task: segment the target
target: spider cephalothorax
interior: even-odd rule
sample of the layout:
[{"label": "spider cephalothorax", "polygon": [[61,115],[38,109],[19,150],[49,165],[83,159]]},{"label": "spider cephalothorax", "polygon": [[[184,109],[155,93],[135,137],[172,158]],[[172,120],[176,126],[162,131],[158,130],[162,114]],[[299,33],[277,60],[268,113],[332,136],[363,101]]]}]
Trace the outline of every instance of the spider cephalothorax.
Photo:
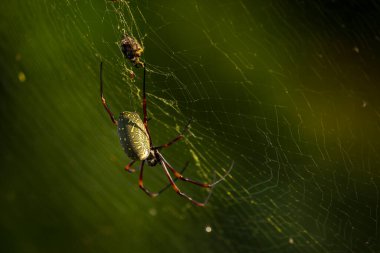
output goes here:
[{"label": "spider cephalothorax", "polygon": [[[115,119],[113,114],[109,108],[103,96],[102,63],[100,65],[100,90],[102,103],[110,117],[113,124],[118,127],[118,133],[120,142],[125,152],[132,160],[125,168],[126,171],[133,172],[134,170],[131,166],[137,161],[141,161],[139,181],[139,185],[142,190],[151,197],[156,197],[171,185],[175,192],[198,206],[203,206],[207,203],[208,199],[211,195],[211,190],[208,196],[202,203],[194,200],[186,194],[181,191],[175,183],[175,180],[178,179],[184,181],[206,188],[212,188],[229,174],[233,166],[233,164],[224,176],[218,180],[212,183],[202,183],[185,177],[181,174],[184,170],[179,172],[173,168],[160,152],[162,149],[170,147],[170,146],[183,138],[183,134],[181,134],[166,144],[159,146],[153,146],[148,126],[147,110],[146,105],[145,80],[145,68],[144,66],[143,89],[143,99],[142,103],[143,107],[143,121],[136,112],[128,112],[126,111],[121,113],[118,120]],[[150,192],[143,184],[143,172],[145,161],[150,166],[161,165],[170,183],[168,186],[157,192]],[[169,173],[169,169],[173,174],[177,178],[173,180],[171,173]],[[188,125],[184,128],[187,129]]]},{"label": "spider cephalothorax", "polygon": [[157,164],[161,162],[161,159],[158,153],[157,153],[158,151],[154,149],[153,148],[150,152],[150,153],[147,159],[146,160],[148,165],[152,167],[156,166]]}]

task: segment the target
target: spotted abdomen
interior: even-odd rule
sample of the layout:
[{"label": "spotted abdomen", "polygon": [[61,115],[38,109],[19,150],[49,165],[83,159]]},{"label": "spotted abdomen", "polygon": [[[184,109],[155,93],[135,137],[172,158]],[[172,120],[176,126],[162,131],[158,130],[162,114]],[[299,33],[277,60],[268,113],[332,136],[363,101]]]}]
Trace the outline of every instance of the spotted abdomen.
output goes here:
[{"label": "spotted abdomen", "polygon": [[149,155],[150,151],[150,147],[148,135],[144,126],[143,122],[137,113],[133,112],[121,112],[118,121],[118,133],[121,144],[125,152],[131,159],[136,160],[145,160]]}]

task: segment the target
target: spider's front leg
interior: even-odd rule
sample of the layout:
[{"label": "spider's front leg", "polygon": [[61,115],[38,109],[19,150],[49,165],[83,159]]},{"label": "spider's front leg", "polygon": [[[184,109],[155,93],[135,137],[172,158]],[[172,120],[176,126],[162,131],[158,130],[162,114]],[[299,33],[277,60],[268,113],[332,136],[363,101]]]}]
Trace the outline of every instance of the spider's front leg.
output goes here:
[{"label": "spider's front leg", "polygon": [[161,164],[164,170],[166,175],[169,180],[172,187],[174,189],[176,193],[190,201],[194,204],[198,206],[204,207],[207,203],[212,193],[213,188],[211,188],[210,192],[206,198],[203,202],[199,202],[193,199],[189,196],[180,190],[177,185],[176,185],[169,172],[164,161],[162,160],[161,159]]},{"label": "spider's front leg", "polygon": [[[171,187],[171,183],[170,183],[166,185],[166,186],[157,192],[160,194],[165,191],[169,188]],[[181,174],[184,173],[184,172],[188,166],[189,164],[188,160],[185,165],[181,171],[180,172]],[[177,176],[173,181],[174,182],[176,182],[178,180]]]},{"label": "spider's front leg", "polygon": [[110,117],[113,124],[116,125],[117,125],[117,121],[116,121],[114,116],[110,109],[109,108],[104,97],[103,96],[103,86],[102,71],[102,67],[103,63],[101,61],[100,66],[100,90],[101,100],[103,105]]},{"label": "spider's front leg", "polygon": [[148,126],[147,106],[146,95],[146,88],[145,79],[146,73],[146,69],[144,66],[143,73],[143,123],[149,139],[150,145],[152,148],[152,142]]},{"label": "spider's front leg", "polygon": [[217,184],[223,180],[228,176],[232,169],[234,165],[234,162],[232,162],[231,166],[228,170],[222,177],[215,181],[211,183],[205,183],[199,182],[183,176],[181,172],[179,172],[173,168],[159,152],[158,154],[159,156],[163,164],[164,164],[174,173],[175,177],[183,181],[191,183],[204,188],[212,188]]},{"label": "spider's front leg", "polygon": [[[142,173],[140,172],[140,181],[141,183],[139,185],[142,190],[148,194],[148,196],[152,197],[156,197],[165,191],[169,188],[170,188],[171,184],[172,183],[170,183],[164,187],[156,193],[150,193],[143,185],[143,176],[141,175]],[[132,166],[133,163],[137,161],[132,161],[131,163],[126,166],[126,170],[130,172],[135,172],[134,168],[133,171],[129,171],[132,169],[127,169],[128,165],[129,167]],[[186,162],[185,166],[183,168],[180,173],[183,173],[185,171],[189,164],[189,162]],[[176,178],[172,181],[174,182],[178,180],[178,178]]]}]

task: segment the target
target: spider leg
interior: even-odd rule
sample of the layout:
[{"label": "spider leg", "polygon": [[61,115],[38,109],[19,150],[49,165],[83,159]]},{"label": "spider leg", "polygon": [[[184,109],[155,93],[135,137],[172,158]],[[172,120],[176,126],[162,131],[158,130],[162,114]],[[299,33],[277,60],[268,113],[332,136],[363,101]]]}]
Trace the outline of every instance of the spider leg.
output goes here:
[{"label": "spider leg", "polygon": [[170,164],[165,161],[163,161],[168,168],[173,172],[175,177],[183,181],[191,183],[205,188],[212,188],[213,184],[203,183],[187,178],[182,175],[183,174],[179,172],[174,169]]},{"label": "spider leg", "polygon": [[145,161],[144,159],[141,163],[140,170],[139,182],[139,186],[148,196],[152,197],[156,197],[160,194],[155,192],[150,192],[149,190],[144,187],[143,182],[143,170]]},{"label": "spider leg", "polygon": [[232,170],[234,166],[234,161],[232,161],[231,165],[227,172],[221,177],[217,180],[216,181],[214,180],[215,181],[211,184],[212,186],[213,187],[222,181],[229,175]]},{"label": "spider leg", "polygon": [[146,73],[146,69],[144,66],[143,73],[143,123],[145,127],[149,140],[151,148],[152,146],[152,142],[148,126],[147,110],[146,99],[146,88],[145,79]]},{"label": "spider leg", "polygon": [[178,141],[183,139],[184,137],[184,133],[187,131],[192,120],[188,120],[190,121],[185,125],[184,129],[181,134],[180,134],[172,140],[169,142],[165,144],[155,147],[153,148],[156,149],[161,150],[162,148],[166,148],[170,147],[170,146]]},{"label": "spider leg", "polygon": [[109,108],[104,97],[103,96],[103,86],[102,69],[103,69],[102,67],[103,63],[101,61],[100,66],[100,92],[102,103],[104,107],[109,115],[113,124],[116,125],[117,125],[117,121],[116,121],[114,116],[110,109]]},{"label": "spider leg", "polygon": [[229,174],[233,167],[234,163],[233,161],[231,166],[224,176],[217,180],[212,183],[203,183],[187,178],[183,176],[181,172],[176,171],[166,160],[160,153],[158,153],[163,163],[167,165],[172,172],[174,173],[175,177],[181,180],[206,188],[212,188],[217,184],[226,178],[227,175]]},{"label": "spider leg", "polygon": [[132,173],[136,171],[133,167],[132,169],[132,165],[137,161],[135,160],[134,160],[129,163],[129,164],[125,166],[125,171],[130,172],[128,173]]},{"label": "spider leg", "polygon": [[[153,193],[154,196],[151,196],[151,193],[147,193],[149,196],[154,197],[155,197],[162,193],[166,190],[171,186],[171,183],[170,183],[156,193]],[[127,170],[128,165],[130,167],[134,162],[136,162],[135,160],[131,162],[131,163],[127,165],[125,169],[129,172],[136,172],[134,171],[136,170],[130,171],[129,167],[128,169]],[[181,171],[182,174],[186,169],[188,166],[189,162],[186,162],[186,163],[184,167]],[[176,178],[173,180],[174,182],[178,180],[178,178]],[[146,188],[145,191],[143,188],[144,192],[147,192]],[[141,181],[142,181],[142,177],[140,176],[141,177]],[[141,189],[141,186],[140,187]]]},{"label": "spider leg", "polygon": [[[171,187],[171,183],[168,184],[163,188],[159,191],[157,192],[160,194],[164,192],[166,190]],[[189,165],[189,161],[188,163],[187,161],[184,167],[180,172],[181,174],[184,173],[184,172],[188,166]],[[179,178],[176,178],[172,181],[176,182],[178,179]]]},{"label": "spider leg", "polygon": [[154,148],[154,149],[158,149],[159,150],[163,148],[167,148],[178,141],[182,139],[183,139],[184,136],[181,134],[179,135],[171,141],[165,144],[155,147]]},{"label": "spider leg", "polygon": [[168,179],[169,179],[171,185],[176,192],[176,193],[185,198],[193,203],[198,206],[202,206],[202,207],[206,205],[212,193],[212,189],[211,189],[209,194],[203,202],[199,202],[193,199],[186,194],[181,191],[177,186],[173,180],[168,170],[164,161],[162,159],[161,164],[162,166]]}]

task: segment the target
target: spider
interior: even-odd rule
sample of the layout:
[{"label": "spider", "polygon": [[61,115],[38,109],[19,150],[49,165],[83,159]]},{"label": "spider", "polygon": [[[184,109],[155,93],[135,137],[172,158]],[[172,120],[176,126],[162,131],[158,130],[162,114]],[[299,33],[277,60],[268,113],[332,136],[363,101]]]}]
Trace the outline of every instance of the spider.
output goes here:
[{"label": "spider", "polygon": [[125,34],[122,40],[121,41],[121,49],[125,58],[129,59],[135,67],[144,67],[144,63],[140,60],[140,58],[144,50],[141,46],[136,40],[136,39],[126,34]]},{"label": "spider", "polygon": [[[118,127],[118,133],[121,145],[128,157],[133,160],[125,166],[125,170],[129,172],[134,172],[132,166],[136,161],[141,161],[140,167],[139,186],[149,197],[156,197],[171,186],[176,193],[198,206],[205,206],[212,192],[213,187],[224,179],[229,174],[233,167],[233,163],[225,175],[212,183],[202,183],[183,176],[182,173],[186,169],[188,162],[181,172],[179,172],[173,168],[160,152],[162,149],[167,148],[184,138],[183,132],[169,142],[165,144],[158,146],[153,145],[148,126],[147,108],[145,86],[145,68],[144,68],[142,96],[143,120],[140,117],[136,112],[129,112],[125,111],[120,113],[118,120],[117,121],[107,104],[103,96],[102,61],[100,64],[100,92],[102,104],[109,115],[112,123]],[[161,165],[169,181],[169,184],[158,192],[152,192],[144,187],[143,180],[144,164],[146,163],[151,166]],[[211,188],[210,192],[207,197],[203,202],[199,202],[193,199],[179,189],[175,182],[178,179],[205,188]],[[169,171],[169,170],[174,174],[175,178],[174,181]],[[186,126],[184,132],[189,127],[190,121]]]}]

